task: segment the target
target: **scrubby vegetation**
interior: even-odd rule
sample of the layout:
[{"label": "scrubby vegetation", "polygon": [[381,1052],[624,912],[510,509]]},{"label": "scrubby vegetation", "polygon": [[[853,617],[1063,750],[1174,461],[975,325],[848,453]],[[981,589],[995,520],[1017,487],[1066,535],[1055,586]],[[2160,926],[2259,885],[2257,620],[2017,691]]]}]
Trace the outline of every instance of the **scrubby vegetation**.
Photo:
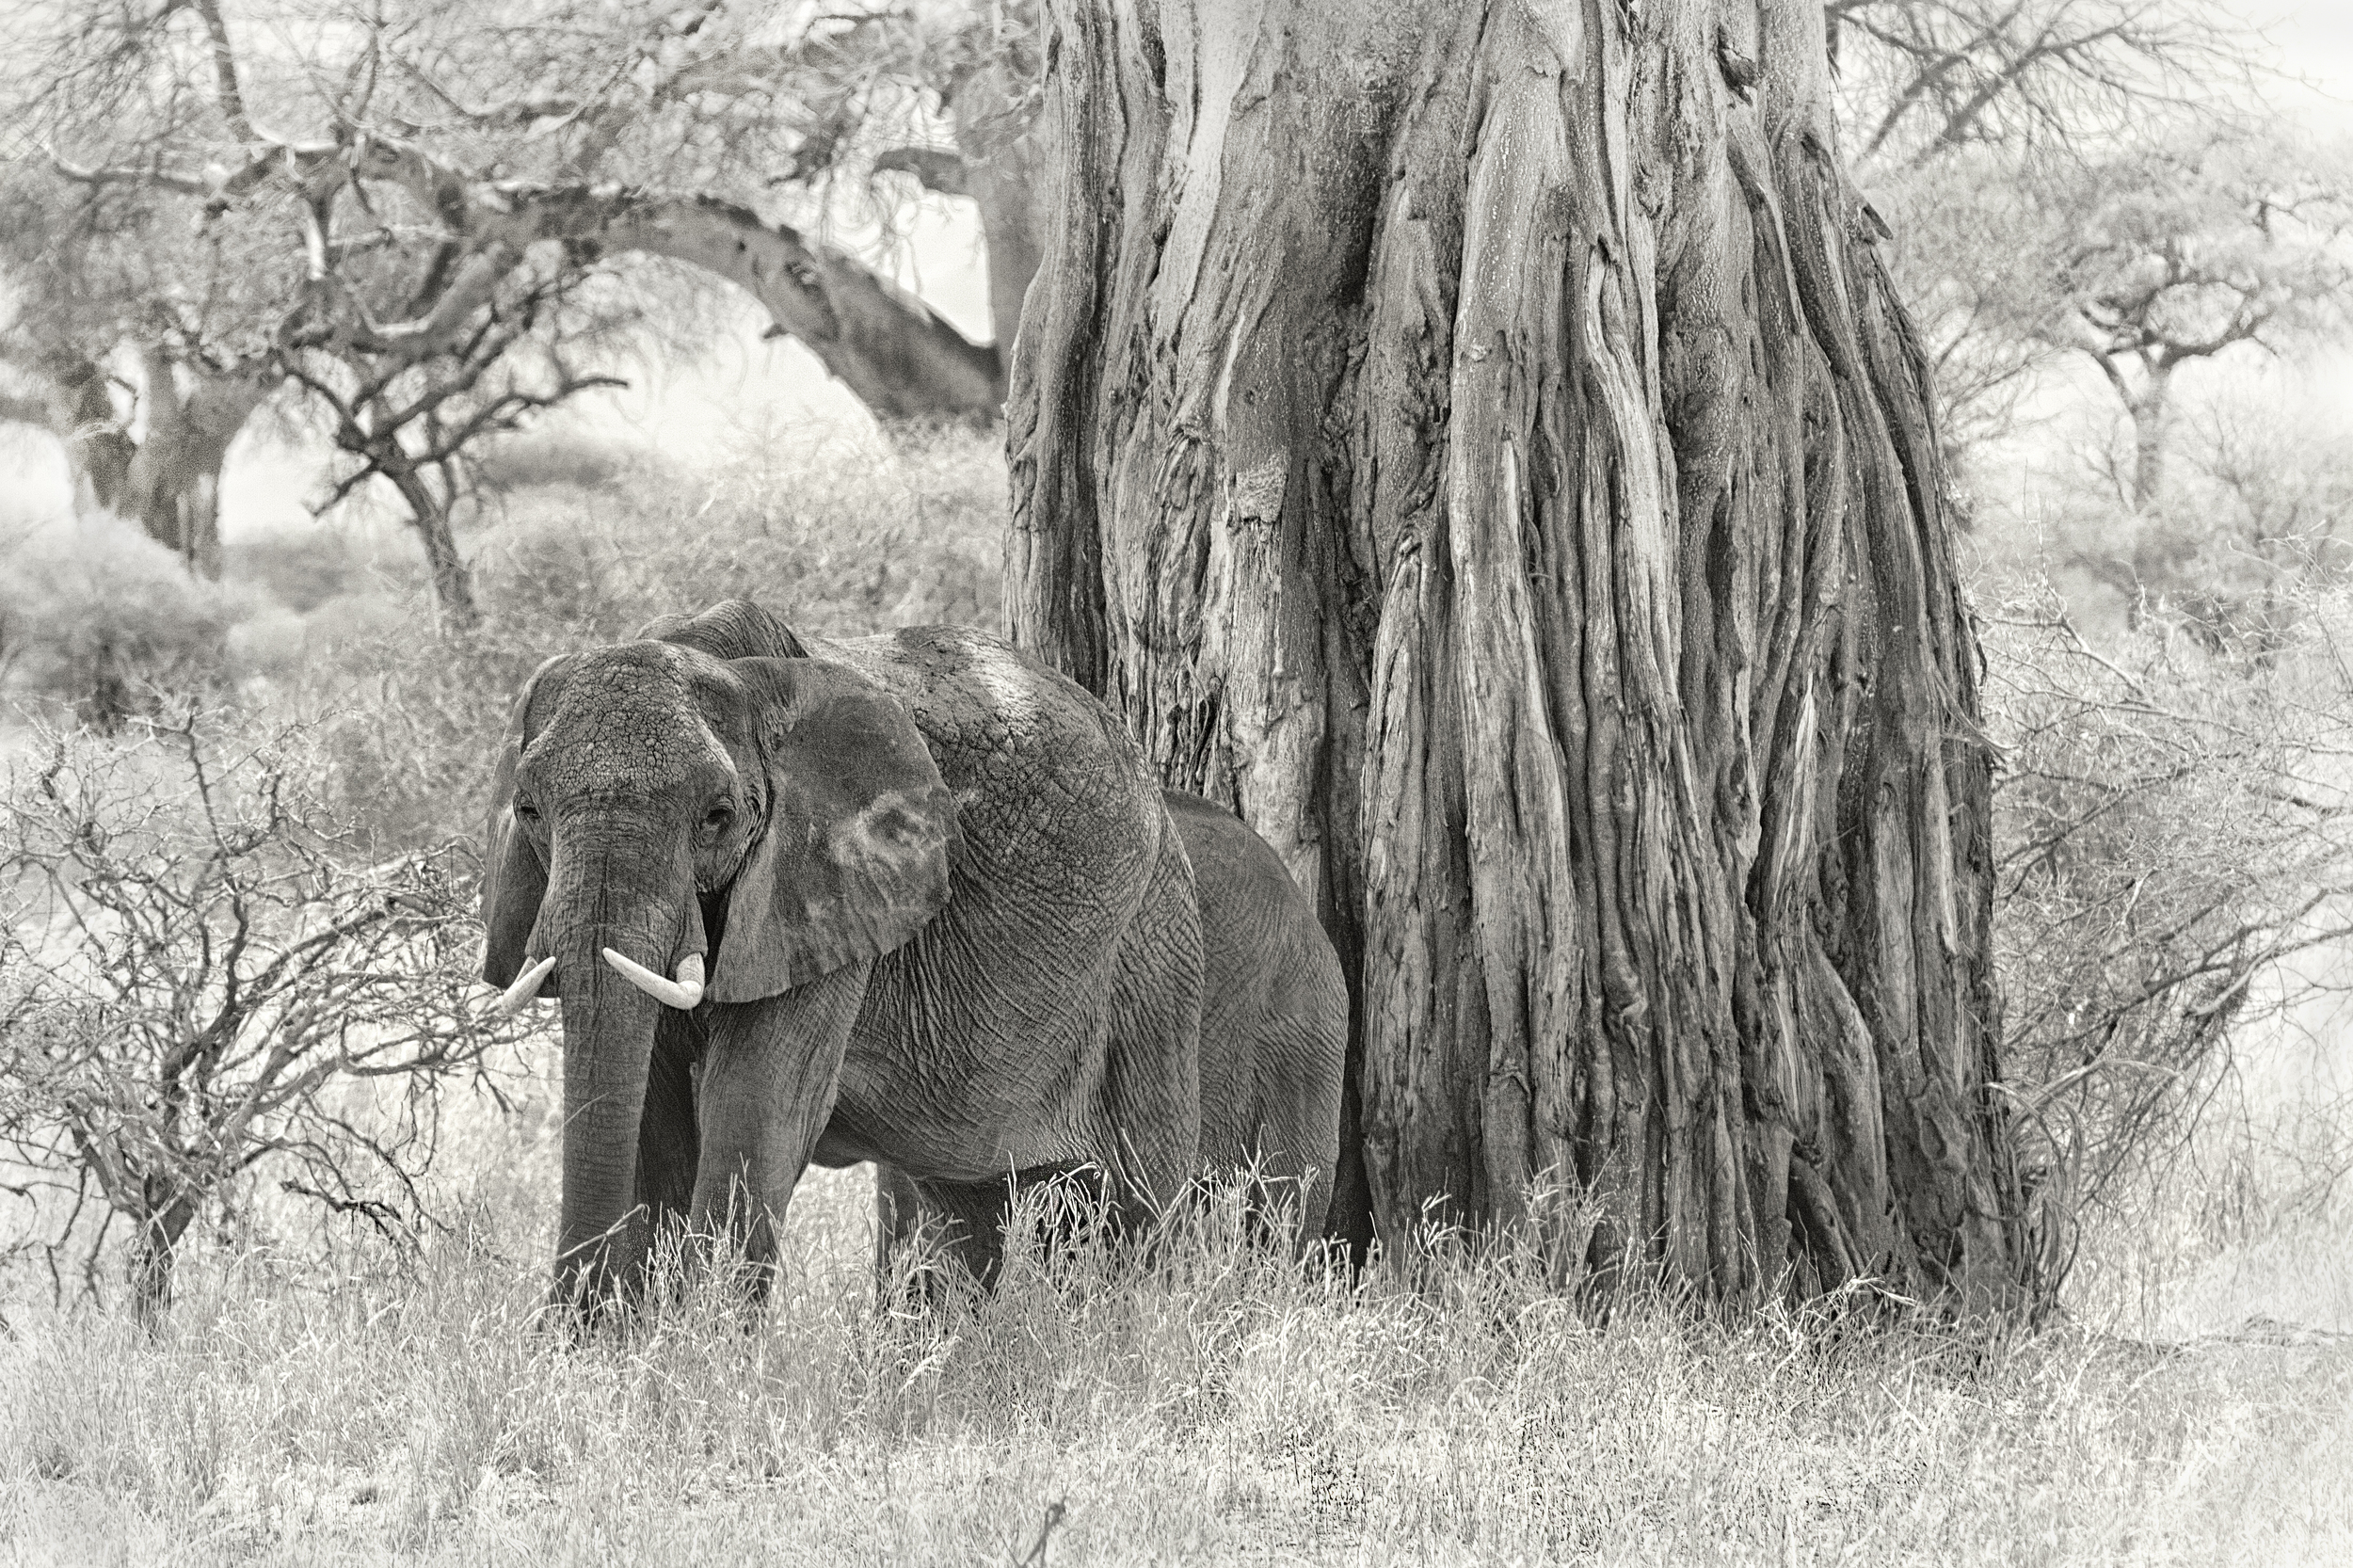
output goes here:
[{"label": "scrubby vegetation", "polygon": [[[0,1537],[20,1560],[482,1560],[1135,1562],[1241,1557],[1312,1561],[2325,1560],[2345,1550],[2345,1341],[2268,1320],[2353,1330],[2343,1117],[2266,1086],[2299,1062],[2288,1026],[2318,1005],[2279,960],[2335,930],[2345,873],[2341,604],[2324,582],[2254,640],[2156,614],[2095,646],[2043,600],[1986,595],[2012,1079],[2061,1294],[2039,1334],[1936,1327],[1882,1300],[1795,1304],[1737,1328],[1656,1299],[1580,1297],[1504,1243],[1401,1246],[1359,1286],[1249,1252],[1212,1216],[1136,1273],[1094,1257],[1017,1263],[1001,1292],[922,1314],[874,1309],[863,1172],[813,1177],[792,1216],[789,1288],[756,1330],[701,1299],[676,1304],[621,1338],[575,1347],[533,1327],[545,1287],[560,1104],[547,1040],[531,1040],[437,1097],[436,1159],[399,1206],[360,1178],[327,1208],[261,1175],[231,1179],[182,1244],[179,1299],[153,1334],[87,1304],[82,1277],[20,1270],[8,1283],[10,1342],[0,1348]],[[468,540],[487,614],[480,629],[437,630],[423,568],[360,530],[232,548],[222,586],[141,569],[143,540],[8,588],[9,694],[33,715],[112,725],[127,755],[192,696],[234,734],[308,736],[302,782],[339,824],[334,865],[369,870],[469,838],[510,694],[541,658],[734,593],[760,598],[817,636],[938,619],[995,622],[1003,471],[989,441],[947,436],[890,449],[841,440],[698,473],[552,451],[532,456]],[[326,1107],[359,1127],[401,1110],[361,1084]],[[115,584],[144,641],[105,632]],[[36,777],[20,730],[14,790]],[[87,1276],[116,1301],[119,1269]]]},{"label": "scrubby vegetation", "polygon": [[66,1560],[105,1550],[180,1560],[736,1563],[1537,1562],[2326,1560],[2353,1544],[2342,1502],[2344,1344],[2231,1342],[2158,1349],[2070,1332],[2000,1344],[1917,1330],[1842,1331],[1838,1303],[1721,1328],[1669,1303],[1626,1302],[1599,1320],[1507,1250],[1442,1248],[1413,1276],[1376,1275],[1359,1289],[1266,1257],[1211,1222],[1142,1274],[1094,1256],[1016,1260],[999,1294],[910,1318],[872,1310],[856,1175],[816,1178],[794,1210],[790,1295],[751,1333],[707,1302],[682,1304],[620,1341],[577,1350],[533,1329],[545,1237],[513,1185],[552,1178],[547,1138],[504,1131],[486,1145],[473,1223],[403,1276],[291,1280],[249,1256],[180,1307],[160,1341],[106,1320],[29,1331],[0,1367],[0,1448],[22,1479],[0,1485],[0,1518],[28,1560]]},{"label": "scrubby vegetation", "polygon": [[[2346,705],[2344,656],[2353,608],[2341,592],[2301,588],[2279,600],[2264,626],[2241,632],[2175,613],[2152,614],[2096,648],[2047,591],[1988,608],[1987,715],[2004,761],[1997,779],[1995,943],[2004,996],[2007,1091],[2020,1122],[2023,1158],[2037,1182],[2048,1275],[2113,1313],[2155,1236],[2201,1259],[2281,1224],[2324,1226],[2342,1217],[2353,1156],[2353,1122],[2325,1082],[2331,1053],[2306,1031],[2333,1016],[2346,990],[2341,953],[2353,926],[2353,712]],[[2134,1307],[2148,1304],[2141,1274],[2128,1288]]]}]

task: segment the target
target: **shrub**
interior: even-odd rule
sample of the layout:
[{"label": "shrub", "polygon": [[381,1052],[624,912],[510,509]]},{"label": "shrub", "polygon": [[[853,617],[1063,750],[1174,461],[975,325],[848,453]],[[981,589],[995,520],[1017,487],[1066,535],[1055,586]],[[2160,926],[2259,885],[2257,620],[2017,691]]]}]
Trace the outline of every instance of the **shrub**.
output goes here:
[{"label": "shrub", "polygon": [[[1994,933],[2007,1008],[2007,1071],[2026,1134],[2025,1159],[2052,1219],[2050,1277],[2063,1277],[2085,1227],[2125,1213],[2141,1223],[2153,1192],[2186,1201],[2176,1169],[2194,1146],[2249,1148],[2243,1128],[2217,1128],[2255,1024],[2299,1001],[2320,976],[2300,975],[2290,960],[2353,936],[2353,797],[2347,791],[2353,721],[2343,709],[2340,641],[2353,616],[2343,598],[2306,600],[2290,632],[2271,626],[2254,647],[2152,616],[2105,655],[2046,597],[2017,607],[1987,628],[1987,704],[1993,739],[2007,755],[1994,795],[1998,861]],[[2199,1186],[2229,1182],[2207,1169]]]},{"label": "shrub", "polygon": [[18,698],[60,708],[106,733],[154,709],[160,693],[219,693],[223,687],[229,630],[248,606],[248,597],[233,588],[192,578],[175,554],[120,519],[104,514],[41,527],[10,547],[8,571],[0,574],[0,676]]},{"label": "shrub", "polygon": [[249,584],[293,613],[308,615],[335,599],[370,593],[376,587],[378,568],[373,552],[353,530],[325,522],[307,527],[242,532],[224,546],[224,575],[230,582]]},{"label": "shrub", "polygon": [[613,445],[575,429],[542,429],[488,443],[472,463],[472,476],[477,486],[494,494],[509,494],[537,488],[568,487],[601,489],[618,480],[627,467],[627,457]]},{"label": "shrub", "polygon": [[[0,1147],[57,1195],[22,1234],[52,1265],[70,1253],[94,1289],[112,1221],[126,1224],[134,1301],[149,1317],[168,1297],[174,1252],[191,1224],[242,1174],[269,1165],[281,1189],[386,1226],[400,1224],[430,1149],[435,1091],[442,1078],[470,1071],[514,1026],[486,1017],[471,998],[478,929],[447,854],[418,854],[366,867],[354,862],[320,798],[320,764],[302,731],[225,732],[216,717],[184,709],[133,724],[118,742],[83,733],[44,735],[37,756],[11,767],[0,809]],[[360,1121],[346,1114],[337,1091],[374,1079],[399,1087],[394,1112]],[[100,1223],[79,1223],[93,1197]]]},{"label": "shrub", "polygon": [[811,636],[844,636],[939,620],[996,625],[1004,496],[1002,465],[989,438],[950,431],[883,449],[838,438],[760,453],[696,480],[663,463],[641,459],[604,488],[542,490],[514,497],[501,524],[480,536],[474,560],[486,624],[466,633],[420,634],[421,615],[362,626],[332,600],[309,621],[319,651],[294,699],[324,722],[342,807],[361,823],[380,854],[472,833],[508,708],[528,675],[547,656],[624,638],[651,618],[739,596],[765,602]]}]

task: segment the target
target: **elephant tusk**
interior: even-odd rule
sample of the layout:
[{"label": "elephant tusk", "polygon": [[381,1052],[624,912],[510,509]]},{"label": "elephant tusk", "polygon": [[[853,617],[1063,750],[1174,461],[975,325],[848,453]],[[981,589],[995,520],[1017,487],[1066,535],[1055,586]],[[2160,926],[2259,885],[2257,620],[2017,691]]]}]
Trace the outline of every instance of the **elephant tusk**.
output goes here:
[{"label": "elephant tusk", "polygon": [[504,991],[494,1005],[503,1016],[512,1016],[535,1000],[539,989],[555,966],[556,959],[552,955],[543,958],[521,973],[510,986]]},{"label": "elephant tusk", "polygon": [[610,948],[604,948],[601,954],[612,968],[642,991],[666,1005],[683,1011],[690,1011],[701,1001],[703,992],[703,965],[700,955],[692,955],[680,964],[679,980],[666,979]]}]

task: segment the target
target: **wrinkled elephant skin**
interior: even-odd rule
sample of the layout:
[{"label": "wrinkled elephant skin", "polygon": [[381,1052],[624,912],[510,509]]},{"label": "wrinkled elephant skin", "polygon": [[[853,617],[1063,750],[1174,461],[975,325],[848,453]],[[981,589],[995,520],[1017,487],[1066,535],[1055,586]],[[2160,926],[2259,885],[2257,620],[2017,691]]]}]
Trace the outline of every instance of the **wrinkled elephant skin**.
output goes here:
[{"label": "wrinkled elephant skin", "polygon": [[[772,1263],[784,1209],[806,1164],[873,1160],[946,1189],[1002,1188],[1008,1176],[1093,1167],[1123,1213],[1169,1203],[1203,1167],[1202,920],[1186,839],[1142,756],[1112,714],[1078,686],[992,636],[958,628],[924,628],[838,643],[803,642],[766,611],[733,600],[693,617],[658,620],[636,640],[548,661],[517,701],[497,773],[484,893],[487,980],[504,988],[544,957],[556,960],[539,993],[562,999],[566,1120],[557,1292],[584,1304],[609,1301],[636,1276],[650,1227],[681,1217],[700,1234],[727,1232],[757,1266]],[[1239,1087],[1222,1088],[1206,1151],[1217,1155],[1258,1103]],[[1258,1081],[1211,1052],[1213,1082]],[[697,958],[708,980],[691,1013],[668,1003],[693,995]],[[1300,1137],[1324,1171],[1331,1165],[1318,1134]]]},{"label": "wrinkled elephant skin", "polygon": [[[1201,920],[1204,962],[1199,1057],[1201,1168],[1209,1176],[1252,1175],[1258,1208],[1282,1208],[1300,1245],[1323,1235],[1337,1153],[1349,1001],[1340,963],[1312,907],[1271,847],[1229,810],[1196,795],[1169,791],[1163,796],[1193,866]],[[888,1279],[894,1249],[925,1227],[968,1251],[1001,1219],[1003,1184],[971,1188],[920,1177],[885,1164],[876,1175],[877,1272]]]}]

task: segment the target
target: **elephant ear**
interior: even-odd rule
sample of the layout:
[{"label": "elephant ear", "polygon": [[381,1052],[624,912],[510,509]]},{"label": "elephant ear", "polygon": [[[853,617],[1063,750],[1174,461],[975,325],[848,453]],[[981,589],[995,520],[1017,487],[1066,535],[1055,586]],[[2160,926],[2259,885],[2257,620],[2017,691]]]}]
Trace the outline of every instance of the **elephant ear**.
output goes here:
[{"label": "elephant ear", "polygon": [[[552,694],[561,682],[556,671],[567,660],[562,655],[544,662],[525,686],[513,710],[495,771],[486,835],[488,852],[480,893],[486,937],[483,978],[501,988],[511,984],[527,962],[527,951],[546,890],[547,869],[535,843],[521,829],[514,812],[515,778],[522,748],[531,737],[534,702]],[[552,976],[539,988],[542,995],[556,996],[558,977]]]},{"label": "elephant ear", "polygon": [[959,844],[954,808],[926,743],[902,703],[846,666],[803,658],[749,658],[729,664],[750,696],[769,784],[768,820],[731,888],[728,916],[708,995],[716,1002],[744,1002],[778,994],[850,965],[891,952],[910,939],[948,902],[951,857]]},{"label": "elephant ear", "polygon": [[722,661],[764,657],[805,658],[808,650],[788,625],[774,614],[749,600],[727,600],[691,616],[674,615],[657,617],[635,633],[639,640],[661,640],[694,648]]}]

